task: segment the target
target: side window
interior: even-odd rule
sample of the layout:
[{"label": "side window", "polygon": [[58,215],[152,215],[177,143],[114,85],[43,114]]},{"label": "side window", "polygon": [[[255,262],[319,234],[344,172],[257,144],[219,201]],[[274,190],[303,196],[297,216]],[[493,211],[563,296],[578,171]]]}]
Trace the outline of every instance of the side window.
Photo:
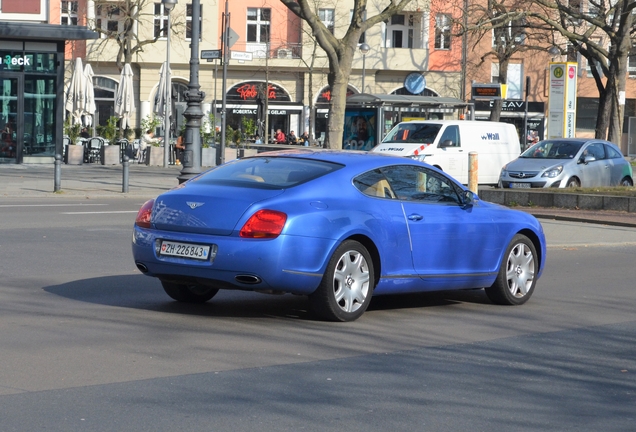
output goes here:
[{"label": "side window", "polygon": [[608,159],[612,159],[623,158],[622,154],[619,152],[614,148],[608,145],[605,145],[606,154]]},{"label": "side window", "polygon": [[395,196],[387,180],[380,170],[374,170],[361,175],[353,180],[354,186],[366,195],[374,197],[393,199]]},{"label": "side window", "polygon": [[596,160],[600,160],[605,159],[605,155],[604,146],[602,143],[594,143],[590,145],[584,150],[584,154],[588,154],[594,156]]},{"label": "side window", "polygon": [[412,201],[419,201],[429,203],[453,203],[460,204],[460,199],[456,187],[452,181],[445,176],[423,167],[404,165],[384,168],[380,171],[385,175],[392,190],[398,199]]},{"label": "side window", "polygon": [[444,146],[460,147],[461,143],[460,144],[459,127],[455,125],[451,126],[448,126],[444,131],[440,139],[439,144],[445,143]]}]

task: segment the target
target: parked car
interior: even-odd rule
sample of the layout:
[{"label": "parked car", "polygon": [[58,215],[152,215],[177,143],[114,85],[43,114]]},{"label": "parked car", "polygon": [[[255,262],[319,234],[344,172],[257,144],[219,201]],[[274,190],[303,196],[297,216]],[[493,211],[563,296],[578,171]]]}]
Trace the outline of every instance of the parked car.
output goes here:
[{"label": "parked car", "polygon": [[423,291],[484,288],[488,297],[497,304],[520,305],[529,299],[542,272],[546,258],[545,238],[540,223],[531,215],[483,201],[443,172],[419,161],[359,151],[338,151],[304,148],[260,154],[220,165],[145,203],[138,213],[134,227],[132,251],[137,268],[145,274],[159,279],[166,293],[176,301],[197,303],[208,301],[221,289],[249,290],[266,293],[290,293],[308,296],[310,308],[321,318],[338,321],[356,320],[367,309],[372,296]]},{"label": "parked car", "polygon": [[464,184],[468,184],[469,152],[476,152],[478,156],[478,184],[497,185],[502,166],[518,157],[522,153],[518,135],[514,125],[501,122],[457,120],[414,120],[406,122],[398,123],[372,151],[413,158],[427,163],[443,170]]},{"label": "parked car", "polygon": [[504,188],[548,188],[614,186],[633,186],[633,172],[630,163],[625,159],[616,145],[610,142],[594,139],[572,138],[563,138],[540,141],[525,151],[515,160],[502,167],[500,178],[500,186]]}]

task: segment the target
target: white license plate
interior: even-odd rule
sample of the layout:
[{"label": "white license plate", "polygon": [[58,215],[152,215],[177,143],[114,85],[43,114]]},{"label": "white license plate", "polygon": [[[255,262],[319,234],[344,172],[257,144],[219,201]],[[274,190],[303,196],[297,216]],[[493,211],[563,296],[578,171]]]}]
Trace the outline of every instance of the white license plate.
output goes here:
[{"label": "white license plate", "polygon": [[210,246],[193,244],[182,243],[164,240],[161,244],[159,254],[166,256],[173,256],[192,259],[203,260],[208,260],[210,255]]},{"label": "white license plate", "polygon": [[510,183],[510,188],[531,188],[531,184],[529,183]]}]

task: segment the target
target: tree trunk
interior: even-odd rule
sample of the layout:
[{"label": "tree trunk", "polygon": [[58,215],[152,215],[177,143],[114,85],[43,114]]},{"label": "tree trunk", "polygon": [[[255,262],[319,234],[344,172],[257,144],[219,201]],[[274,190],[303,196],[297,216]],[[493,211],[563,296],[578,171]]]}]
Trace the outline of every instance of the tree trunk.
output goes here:
[{"label": "tree trunk", "polygon": [[[493,104],[489,119],[490,121],[494,121],[496,122],[500,121],[503,104],[504,95],[502,93],[502,98],[493,100]],[[506,58],[499,58],[499,73],[498,75],[499,83],[503,85],[507,84],[507,72],[509,60]]]},{"label": "tree trunk", "polygon": [[329,73],[328,79],[331,89],[331,102],[328,117],[327,135],[325,147],[332,149],[343,149],[344,127],[344,123],[346,104],[347,89],[349,78],[349,74],[339,70],[338,71]]}]

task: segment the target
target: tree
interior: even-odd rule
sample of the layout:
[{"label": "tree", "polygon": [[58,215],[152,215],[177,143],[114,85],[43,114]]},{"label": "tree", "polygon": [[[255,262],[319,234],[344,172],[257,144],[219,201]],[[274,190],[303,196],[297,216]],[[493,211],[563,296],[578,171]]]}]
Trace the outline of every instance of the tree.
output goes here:
[{"label": "tree", "polygon": [[[620,144],[624,111],[624,94],[626,86],[627,69],[634,23],[633,11],[636,6],[636,0],[591,0],[587,1],[535,0],[536,4],[544,8],[542,12],[531,14],[535,19],[543,21],[558,31],[577,52],[587,60],[599,92],[599,109],[595,131],[595,137]],[[566,53],[570,50],[560,47],[562,53]]]},{"label": "tree", "polygon": [[[309,25],[318,44],[327,54],[329,69],[327,76],[331,91],[327,137],[328,147],[336,149],[342,148],[347,87],[354,55],[357,49],[358,43],[362,34],[373,26],[387,20],[393,15],[402,11],[412,0],[381,0],[377,1],[381,8],[378,14],[370,17],[365,17],[367,10],[367,0],[354,0],[351,16],[351,21],[344,36],[338,40],[318,17],[319,2],[311,0],[280,0],[290,11],[303,20]],[[324,2],[320,5],[324,7]]]},{"label": "tree", "polygon": [[[114,41],[118,46],[114,59],[120,71],[125,63],[131,63],[135,55],[143,51],[145,46],[154,43],[159,39],[165,36],[167,29],[167,20],[161,20],[159,26],[155,20],[154,9],[156,1],[152,0],[95,0],[95,19],[89,21],[87,25],[104,37],[92,43],[91,52],[105,52]],[[174,34],[178,34],[184,26],[182,17],[176,17],[171,21],[171,29]],[[150,28],[154,30],[151,37],[146,38],[137,30],[141,28]]]},{"label": "tree", "polygon": [[[512,59],[530,51],[545,51],[547,43],[551,40],[552,30],[545,24],[540,25],[536,23],[529,25],[527,18],[527,11],[533,6],[526,0],[488,0],[483,2],[471,2],[465,12],[466,19],[461,33],[466,33],[470,38],[470,46],[469,50],[478,51],[478,46],[489,46],[490,48],[480,56],[480,61],[475,67],[481,67],[487,58],[493,57],[498,61],[498,83],[508,85],[508,68]],[[493,108],[490,115],[490,121],[500,121],[503,99],[495,99],[493,103]]]}]

